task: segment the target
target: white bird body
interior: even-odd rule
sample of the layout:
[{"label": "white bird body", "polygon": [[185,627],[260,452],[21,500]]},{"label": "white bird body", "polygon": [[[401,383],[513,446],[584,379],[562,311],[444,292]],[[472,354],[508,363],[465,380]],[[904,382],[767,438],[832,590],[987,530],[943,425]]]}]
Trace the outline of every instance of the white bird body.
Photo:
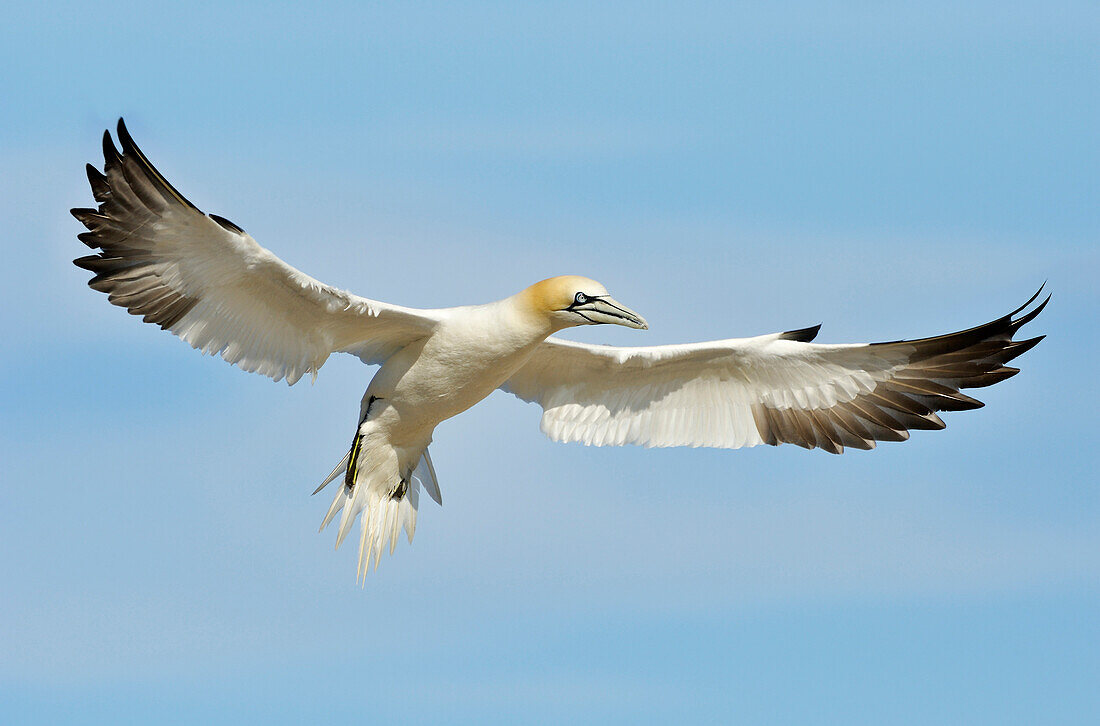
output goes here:
[{"label": "white bird body", "polygon": [[414,430],[426,425],[431,427],[466,410],[490,394],[523,365],[539,344],[552,332],[551,328],[524,309],[518,296],[487,304],[446,309],[437,327],[427,338],[411,343],[384,362],[365,393],[392,401],[404,426]]},{"label": "white bird body", "polygon": [[418,454],[405,463],[415,466],[420,451],[430,442],[432,432],[439,423],[463,412],[492,393],[524,365],[536,349],[555,328],[547,319],[534,311],[522,293],[493,303],[437,310],[439,321],[427,337],[413,341],[386,359],[370,383],[362,399],[361,418],[365,419],[372,398],[377,402],[370,418],[360,425],[375,424],[367,430],[383,433],[392,445]]},{"label": "white bird body", "polygon": [[[540,342],[549,334],[550,328],[528,313],[518,296],[487,304],[441,310],[439,322],[427,337],[413,341],[385,360],[363,395],[356,437],[363,437],[356,457],[374,465],[369,471],[359,469],[359,486],[338,491],[322,528],[342,509],[345,514],[341,521],[338,542],[342,541],[355,517],[374,497],[381,505],[396,485],[403,482],[417,486],[412,474],[425,455],[437,424],[462,412],[488,396],[525,363]],[[361,568],[368,566],[372,555],[371,543],[380,548],[381,538],[371,538],[369,524],[362,529],[368,537],[361,554]],[[401,524],[407,521],[410,542],[415,524],[416,508],[396,515]],[[397,533],[383,523],[379,526],[392,548]],[[430,470],[425,478],[429,487],[438,487]],[[339,475],[347,466],[347,459],[332,474]],[[377,564],[377,551],[372,552]]]},{"label": "white bird body", "polygon": [[[437,320],[427,336],[413,341],[387,358],[365,391],[360,408],[360,421],[349,457],[336,468],[325,484],[343,471],[350,472],[322,524],[322,529],[343,510],[336,546],[340,545],[360,511],[368,509],[361,542],[360,569],[365,569],[373,558],[377,566],[379,550],[385,541],[393,550],[399,525],[405,526],[411,540],[416,518],[416,506],[397,506],[391,522],[383,512],[376,537],[371,526],[376,510],[384,512],[396,487],[416,487],[419,479],[439,501],[438,486],[426,452],[436,426],[487,397],[521,369],[548,336],[568,323],[553,316],[554,305],[543,302],[547,296],[572,302],[578,285],[605,299],[610,299],[600,283],[574,275],[547,279],[511,297],[490,303],[431,311]],[[413,477],[422,459],[426,466],[420,477]],[[356,468],[358,462],[371,462],[370,469]],[[637,328],[646,324],[637,317]]]},{"label": "white bird body", "polygon": [[610,445],[743,447],[787,442],[840,454],[845,447],[873,449],[877,441],[903,441],[911,429],[943,429],[937,411],[965,410],[983,405],[959,389],[991,385],[1019,372],[1003,365],[1039,342],[1040,337],[1015,342],[1013,334],[1042,311],[1046,301],[1017,317],[1039,294],[1008,315],[969,330],[930,338],[873,344],[826,345],[811,343],[819,327],[752,337],[689,344],[631,348],[591,345],[562,340],[551,334],[571,326],[609,323],[645,329],[645,320],[610,296],[599,282],[578,275],[547,278],[502,301],[434,310],[408,308],[365,298],[322,284],[284,263],[230,221],[201,212],[170,185],[137,149],[120,119],[121,154],[107,133],[104,138],[105,173],[86,167],[98,209],[73,209],[73,213],[89,230],[78,237],[99,253],[74,261],[96,274],[88,284],[131,312],[176,334],[194,347],[242,367],[293,384],[307,373],[314,376],[332,352],[347,352],[380,367],[365,391],[350,451],[317,490],[345,474],[321,529],[341,513],[337,547],[361,513],[359,572],[378,562],[385,544],[392,552],[401,528],[413,539],[421,485],[438,502],[442,501],[428,449],[436,425],[468,409],[498,388],[543,407],[542,430],[554,440]]}]

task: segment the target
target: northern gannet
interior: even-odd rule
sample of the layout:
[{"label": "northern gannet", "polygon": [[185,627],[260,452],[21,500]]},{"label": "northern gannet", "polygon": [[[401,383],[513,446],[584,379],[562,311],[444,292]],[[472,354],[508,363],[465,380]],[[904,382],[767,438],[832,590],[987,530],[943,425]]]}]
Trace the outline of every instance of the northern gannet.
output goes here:
[{"label": "northern gannet", "polygon": [[76,208],[71,213],[89,229],[78,238],[99,253],[74,260],[76,265],[95,274],[88,284],[121,308],[179,336],[193,347],[243,368],[293,385],[307,373],[314,377],[332,352],[347,352],[380,367],[364,392],[350,450],[316,491],[343,475],[322,530],[339,514],[338,548],[360,513],[359,574],[378,564],[384,545],[393,552],[401,528],[413,540],[421,485],[438,504],[442,499],[428,449],[435,426],[472,406],[498,388],[542,407],[541,431],[556,441],[603,445],[743,447],[789,443],[839,454],[846,447],[873,449],[876,441],[906,441],[909,429],[942,429],[945,425],[935,412],[979,408],[982,404],[959,389],[989,386],[1019,372],[1004,364],[1036,345],[1042,336],[1014,342],[1013,335],[1042,310],[1050,297],[1028,310],[1040,293],[1010,314],[968,330],[929,338],[870,344],[812,344],[820,326],[753,337],[650,347],[614,347],[566,341],[551,334],[578,325],[613,324],[646,330],[646,320],[610,296],[602,284],[581,276],[551,277],[497,302],[442,309],[414,309],[368,299],[324,284],[287,265],[226,218],[201,212],[170,185],[136,146],[120,118],[117,131],[122,151],[103,133],[104,171],[86,165],[97,209]]}]

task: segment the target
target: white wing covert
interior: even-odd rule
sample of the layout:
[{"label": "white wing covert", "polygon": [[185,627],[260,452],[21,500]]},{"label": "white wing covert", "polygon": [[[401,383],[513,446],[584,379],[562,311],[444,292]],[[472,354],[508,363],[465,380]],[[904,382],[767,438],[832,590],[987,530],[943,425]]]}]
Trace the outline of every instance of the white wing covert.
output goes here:
[{"label": "white wing covert", "polygon": [[138,149],[120,118],[118,129],[121,154],[106,131],[103,137],[104,173],[89,164],[86,169],[98,209],[72,209],[73,215],[89,229],[78,238],[100,253],[75,260],[75,264],[96,274],[88,285],[107,294],[109,301],[173,333],[205,353],[216,354],[239,367],[294,384],[306,373],[314,375],[332,352],[347,351],[370,363],[379,363],[405,345],[429,334],[440,317],[437,311],[412,309],[371,300],[321,283],[283,262],[233,223],[216,215],[206,215],[173,188]]},{"label": "white wing covert", "polygon": [[553,440],[591,445],[698,446],[733,448],[790,442],[808,449],[819,448],[838,454],[847,446],[871,450],[877,441],[905,441],[909,429],[943,429],[945,425],[935,412],[978,408],[984,404],[958,391],[993,384],[1019,372],[1003,365],[1037,344],[1043,337],[1013,342],[1012,336],[1042,310],[1049,298],[1021,317],[1014,317],[1037,299],[1038,292],[1022,307],[995,321],[961,332],[924,339],[870,344],[828,345],[811,343],[820,326],[764,336],[690,344],[635,348],[591,345],[549,337],[502,389],[544,408],[540,428]]}]

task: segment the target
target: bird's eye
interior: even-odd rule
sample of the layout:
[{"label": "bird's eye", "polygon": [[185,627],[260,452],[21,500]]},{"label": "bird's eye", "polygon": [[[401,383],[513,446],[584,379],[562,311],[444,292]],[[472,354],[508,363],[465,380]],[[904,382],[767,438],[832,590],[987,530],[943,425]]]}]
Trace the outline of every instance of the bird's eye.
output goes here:
[{"label": "bird's eye", "polygon": [[581,305],[587,303],[589,298],[582,292],[578,292],[574,299],[574,304]]}]

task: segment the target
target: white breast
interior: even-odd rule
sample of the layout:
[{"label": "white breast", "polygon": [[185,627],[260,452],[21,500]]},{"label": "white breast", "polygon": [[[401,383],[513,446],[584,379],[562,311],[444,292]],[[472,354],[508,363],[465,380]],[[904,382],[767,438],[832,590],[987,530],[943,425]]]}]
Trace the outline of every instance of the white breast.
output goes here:
[{"label": "white breast", "polygon": [[484,305],[456,309],[429,337],[410,345],[389,359],[374,378],[367,393],[386,400],[398,416],[400,429],[421,431],[464,411],[486,397],[524,364],[549,331],[515,308],[509,299]]}]

